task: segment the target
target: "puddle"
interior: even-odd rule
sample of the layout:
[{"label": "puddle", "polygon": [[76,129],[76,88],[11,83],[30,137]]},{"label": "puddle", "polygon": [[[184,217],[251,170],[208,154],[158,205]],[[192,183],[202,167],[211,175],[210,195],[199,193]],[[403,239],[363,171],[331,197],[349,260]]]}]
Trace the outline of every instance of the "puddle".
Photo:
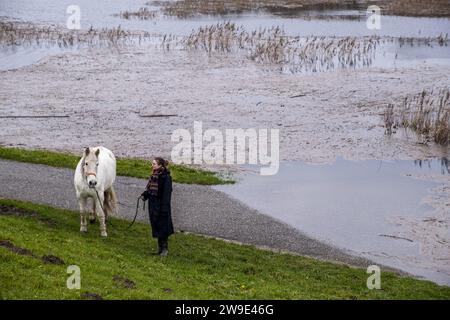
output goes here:
[{"label": "puddle", "polygon": [[61,48],[57,46],[46,46],[42,47],[32,46],[14,46],[16,47],[1,48],[0,51],[0,70],[10,70],[19,68],[38,63],[42,59],[48,56],[53,55],[60,54],[68,52],[76,52],[75,48],[72,49],[68,48]]},{"label": "puddle", "polygon": [[[242,173],[241,181],[235,185],[215,187],[250,206],[291,225],[313,237],[368,258],[378,263],[395,267],[442,284],[450,285],[450,236],[448,227],[450,220],[450,206],[442,212],[436,212],[428,199],[434,195],[434,188],[441,188],[450,182],[448,163],[445,159],[432,159],[425,161],[382,161],[370,160],[353,162],[338,158],[333,164],[316,165],[294,162],[281,163],[279,173],[273,176],[263,176],[253,173]],[[427,228],[423,223],[434,223],[434,228]],[[436,221],[442,222],[439,226],[435,226]],[[440,196],[448,198],[448,193]]]}]

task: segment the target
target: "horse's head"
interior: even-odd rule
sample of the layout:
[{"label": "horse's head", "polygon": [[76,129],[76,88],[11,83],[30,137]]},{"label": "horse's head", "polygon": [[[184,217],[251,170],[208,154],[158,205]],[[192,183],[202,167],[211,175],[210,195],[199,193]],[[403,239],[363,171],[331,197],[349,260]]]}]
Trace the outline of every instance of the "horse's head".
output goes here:
[{"label": "horse's head", "polygon": [[99,162],[98,163],[98,158],[100,150],[98,149],[94,152],[91,151],[90,148],[86,148],[84,154],[82,165],[83,173],[87,183],[90,188],[95,188],[97,184],[97,170]]}]

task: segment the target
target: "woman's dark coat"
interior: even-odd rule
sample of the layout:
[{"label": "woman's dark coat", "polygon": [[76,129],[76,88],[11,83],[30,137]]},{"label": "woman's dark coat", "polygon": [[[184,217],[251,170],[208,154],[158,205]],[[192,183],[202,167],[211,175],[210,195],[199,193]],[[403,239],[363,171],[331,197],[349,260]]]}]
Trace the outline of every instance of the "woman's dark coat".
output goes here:
[{"label": "woman's dark coat", "polygon": [[148,200],[148,208],[151,226],[152,228],[152,236],[155,238],[166,238],[174,233],[173,225],[171,215],[171,205],[172,183],[172,179],[168,170],[164,170],[159,177],[158,186],[158,196],[152,195],[147,189],[143,194],[144,200]]}]

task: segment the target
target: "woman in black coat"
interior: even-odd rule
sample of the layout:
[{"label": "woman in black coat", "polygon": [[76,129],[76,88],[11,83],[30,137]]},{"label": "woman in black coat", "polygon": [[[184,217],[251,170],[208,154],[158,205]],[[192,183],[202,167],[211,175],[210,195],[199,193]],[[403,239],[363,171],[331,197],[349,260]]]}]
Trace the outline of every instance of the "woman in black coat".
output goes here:
[{"label": "woman in black coat", "polygon": [[171,205],[172,181],[169,170],[167,169],[168,161],[158,157],[153,160],[152,164],[153,170],[146,187],[146,189],[141,196],[144,201],[149,200],[148,207],[150,221],[152,229],[152,235],[154,238],[158,238],[158,254],[165,257],[168,253],[168,237],[174,232],[171,215]]}]

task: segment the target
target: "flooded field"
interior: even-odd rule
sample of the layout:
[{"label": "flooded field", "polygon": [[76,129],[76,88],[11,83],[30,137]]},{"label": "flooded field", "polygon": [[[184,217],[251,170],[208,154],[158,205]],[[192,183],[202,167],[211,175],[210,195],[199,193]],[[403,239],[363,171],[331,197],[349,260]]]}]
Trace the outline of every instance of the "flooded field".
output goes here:
[{"label": "flooded field", "polygon": [[[450,221],[450,163],[446,158],[421,161],[384,161],[380,160],[350,161],[339,159],[328,165],[317,165],[294,162],[286,162],[281,164],[279,173],[271,177],[265,177],[249,172],[241,175],[241,182],[232,186],[217,186],[216,188],[257,209],[295,227],[313,237],[350,250],[355,254],[361,255],[381,264],[402,269],[414,274],[446,285],[450,285],[450,234],[448,228]],[[434,198],[438,195],[445,197],[440,205],[436,205]]]},{"label": "flooded field", "polygon": [[[442,33],[446,33],[450,28],[450,19],[438,17],[420,17],[382,16],[382,28],[378,30],[371,30],[366,27],[367,14],[365,10],[332,10],[299,12],[291,14],[271,14],[267,12],[247,12],[239,14],[227,14],[212,16],[199,15],[182,19],[164,15],[159,13],[153,18],[148,20],[134,19],[124,19],[117,15],[121,12],[127,10],[133,11],[145,6],[148,1],[143,0],[111,1],[104,0],[98,1],[90,1],[82,0],[77,2],[81,10],[81,29],[98,28],[111,28],[120,25],[125,29],[134,30],[142,30],[155,33],[182,35],[188,35],[192,30],[205,25],[216,24],[217,22],[230,21],[243,26],[249,30],[275,26],[281,26],[289,36],[369,36],[374,35],[396,37],[424,37],[437,36]],[[5,18],[13,18],[40,24],[65,25],[70,14],[66,14],[66,8],[73,3],[69,0],[56,1],[52,0],[46,0],[38,4],[25,0],[20,0],[12,2],[1,2],[0,7],[1,16]],[[157,11],[155,6],[147,6]],[[44,12],[41,7],[47,8]]]},{"label": "flooded field", "polygon": [[[391,8],[388,15],[381,15],[381,30],[368,29],[365,1],[355,8],[344,6],[301,9],[277,7],[249,9],[240,1],[236,10],[225,10],[219,14],[203,14],[193,7],[181,15],[165,2],[151,2],[143,0],[111,1],[78,1],[81,11],[81,30],[67,30],[66,25],[68,0],[39,1],[0,1],[0,145],[40,148],[79,153],[83,146],[104,144],[121,156],[147,158],[157,155],[169,157],[173,145],[169,137],[176,128],[192,129],[194,121],[202,121],[205,128],[280,128],[280,156],[283,161],[278,175],[267,178],[244,172],[238,185],[218,188],[248,204],[313,236],[383,264],[396,267],[443,284],[450,284],[449,221],[450,193],[448,163],[440,160],[450,156],[447,135],[449,124],[431,127],[429,119],[449,121],[450,109],[447,98],[437,112],[433,107],[439,104],[428,99],[424,105],[417,98],[424,92],[447,92],[450,88],[450,14],[437,17],[421,7],[412,17],[398,8]],[[243,168],[214,166],[215,170],[241,172]],[[407,101],[416,101],[415,110],[403,108]],[[446,128],[446,132],[432,132],[431,128]],[[420,165],[414,159],[433,159]],[[437,144],[428,135],[442,138]],[[417,114],[423,116],[418,129]]]},{"label": "flooded field", "polygon": [[[365,10],[301,10],[244,12],[233,14],[226,12],[221,15],[198,15],[179,18],[164,14],[163,6],[144,1],[133,0],[114,3],[103,1],[94,2],[84,1],[79,2],[81,13],[81,26],[82,30],[121,27],[122,29],[146,32],[156,37],[166,35],[179,38],[188,37],[201,28],[212,26],[221,23],[232,23],[249,33],[276,27],[282,29],[282,36],[297,39],[300,47],[308,43],[307,39],[313,37],[338,38],[354,38],[358,42],[376,41],[378,44],[369,50],[363,45],[365,61],[352,63],[351,67],[376,66],[393,68],[427,62],[449,64],[450,50],[447,33],[450,28],[450,18],[428,17],[382,16],[382,29],[372,30],[366,27],[367,14]],[[29,1],[20,0],[15,3],[0,3],[0,15],[6,22],[11,20],[64,27],[69,14],[64,13],[71,1],[49,1],[38,6]],[[0,46],[0,56],[5,62],[0,66],[2,70],[31,64],[48,55],[67,52],[56,45],[40,45],[32,44],[19,55],[12,54],[10,48]],[[287,60],[282,69],[287,72],[322,71],[330,68],[311,68],[297,67],[305,61],[297,62],[293,67],[291,53],[284,52],[282,60]],[[138,12],[142,8],[154,12],[149,19],[123,18],[122,12]],[[322,39],[323,46],[328,47],[329,39]],[[336,56],[332,66],[340,67]],[[359,49],[352,49],[355,55],[361,55]],[[443,36],[444,42],[439,43],[438,38]],[[45,6],[47,10],[42,13],[41,6]]]}]

